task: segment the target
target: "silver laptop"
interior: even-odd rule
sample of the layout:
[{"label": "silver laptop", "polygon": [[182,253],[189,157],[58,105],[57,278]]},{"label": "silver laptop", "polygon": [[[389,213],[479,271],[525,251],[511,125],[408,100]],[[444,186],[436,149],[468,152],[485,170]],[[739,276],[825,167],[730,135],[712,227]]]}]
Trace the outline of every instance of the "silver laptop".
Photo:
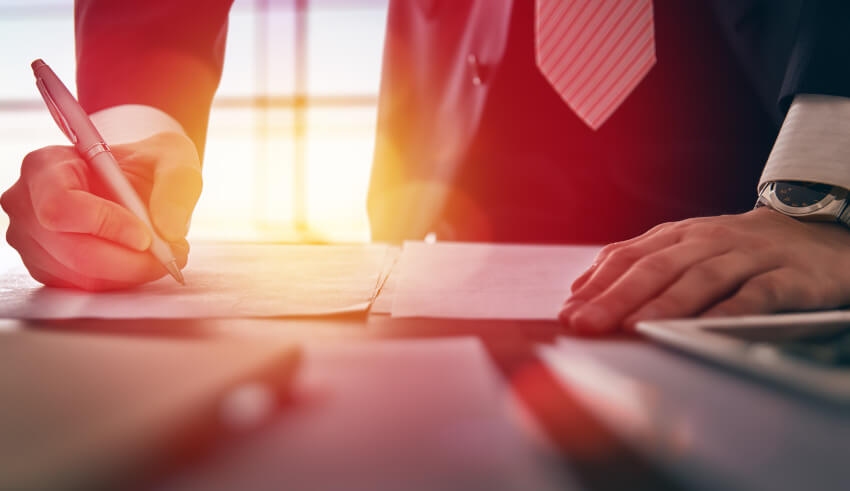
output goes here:
[{"label": "silver laptop", "polygon": [[850,406],[850,311],[830,311],[829,312],[705,319],[685,319],[639,322],[637,331],[656,341],[698,355],[809,395]]}]

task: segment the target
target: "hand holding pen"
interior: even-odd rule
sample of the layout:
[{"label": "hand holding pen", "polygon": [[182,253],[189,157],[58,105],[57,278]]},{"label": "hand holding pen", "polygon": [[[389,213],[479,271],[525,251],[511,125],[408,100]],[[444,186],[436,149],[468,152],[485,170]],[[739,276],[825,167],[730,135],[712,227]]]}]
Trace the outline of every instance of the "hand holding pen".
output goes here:
[{"label": "hand holding pen", "polygon": [[33,66],[42,95],[60,127],[76,147],[46,147],[31,153],[24,159],[20,178],[3,196],[0,202],[11,219],[6,239],[17,250],[34,278],[47,285],[98,290],[125,288],[156,279],[167,272],[181,281],[180,268],[186,264],[188,248],[185,238],[188,222],[201,188],[200,165],[193,143],[184,135],[173,133],[160,133],[146,140],[109,149],[77,102],[45,64],[39,60]]}]

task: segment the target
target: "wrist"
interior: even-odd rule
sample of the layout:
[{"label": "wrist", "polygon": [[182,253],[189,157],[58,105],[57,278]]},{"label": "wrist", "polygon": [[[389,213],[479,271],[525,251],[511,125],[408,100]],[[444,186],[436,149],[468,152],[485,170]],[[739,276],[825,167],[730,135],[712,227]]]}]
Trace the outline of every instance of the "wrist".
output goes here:
[{"label": "wrist", "polygon": [[103,109],[90,115],[92,121],[107,143],[113,145],[138,141],[146,139],[156,134],[172,132],[187,135],[178,121],[163,111],[151,106],[132,104],[126,104]]},{"label": "wrist", "polygon": [[766,207],[790,217],[805,221],[830,222],[838,222],[850,227],[850,206],[848,206],[848,191],[840,187],[821,183],[798,181],[787,181],[779,180],[765,183],[761,190],[755,208]]}]

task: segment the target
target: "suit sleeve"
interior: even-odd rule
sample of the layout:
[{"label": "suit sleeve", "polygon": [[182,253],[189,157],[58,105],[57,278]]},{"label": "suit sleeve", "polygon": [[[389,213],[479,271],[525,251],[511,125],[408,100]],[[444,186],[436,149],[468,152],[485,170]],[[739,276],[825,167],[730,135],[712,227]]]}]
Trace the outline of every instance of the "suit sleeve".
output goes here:
[{"label": "suit sleeve", "polygon": [[850,189],[850,3],[846,0],[802,0],[797,35],[790,57],[779,99],[780,110],[787,113],[775,144],[767,161],[758,188],[763,189],[769,182],[783,180],[818,182]]},{"label": "suit sleeve", "polygon": [[850,3],[846,0],[802,0],[796,38],[790,57],[779,99],[780,107],[784,114],[787,110],[796,94],[814,94],[850,97]]},{"label": "suit sleeve", "polygon": [[149,105],[161,110],[176,119],[203,155],[210,106],[221,76],[228,15],[233,0],[78,0],[75,4],[75,23],[78,99],[87,112],[93,113],[110,107],[127,104]]}]

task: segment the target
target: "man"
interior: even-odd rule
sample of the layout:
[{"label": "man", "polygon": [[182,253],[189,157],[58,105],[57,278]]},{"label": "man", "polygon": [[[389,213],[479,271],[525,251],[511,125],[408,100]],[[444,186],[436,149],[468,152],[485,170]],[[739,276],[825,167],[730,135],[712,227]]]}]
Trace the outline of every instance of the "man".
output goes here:
[{"label": "man", "polygon": [[[390,3],[369,213],[375,240],[419,239],[431,231],[446,239],[524,242],[609,243],[592,267],[575,282],[560,319],[577,332],[601,333],[648,318],[756,313],[838,307],[850,300],[850,232],[842,225],[793,219],[767,207],[751,210],[762,168],[761,186],[777,181],[807,181],[850,188],[850,34],[850,5],[837,0],[732,1],[644,0],[397,0]],[[209,108],[221,71],[229,1],[172,2],[79,0],[76,9],[79,99],[112,143],[125,170],[148,201],[155,225],[185,262],[187,224],[200,190],[200,165]],[[44,284],[99,289],[124,287],[160,277],[165,271],[145,252],[150,237],[132,216],[108,200],[72,149],[52,147],[33,152],[23,162],[21,179],[3,196],[2,204],[12,220],[7,236],[35,278]]]}]

